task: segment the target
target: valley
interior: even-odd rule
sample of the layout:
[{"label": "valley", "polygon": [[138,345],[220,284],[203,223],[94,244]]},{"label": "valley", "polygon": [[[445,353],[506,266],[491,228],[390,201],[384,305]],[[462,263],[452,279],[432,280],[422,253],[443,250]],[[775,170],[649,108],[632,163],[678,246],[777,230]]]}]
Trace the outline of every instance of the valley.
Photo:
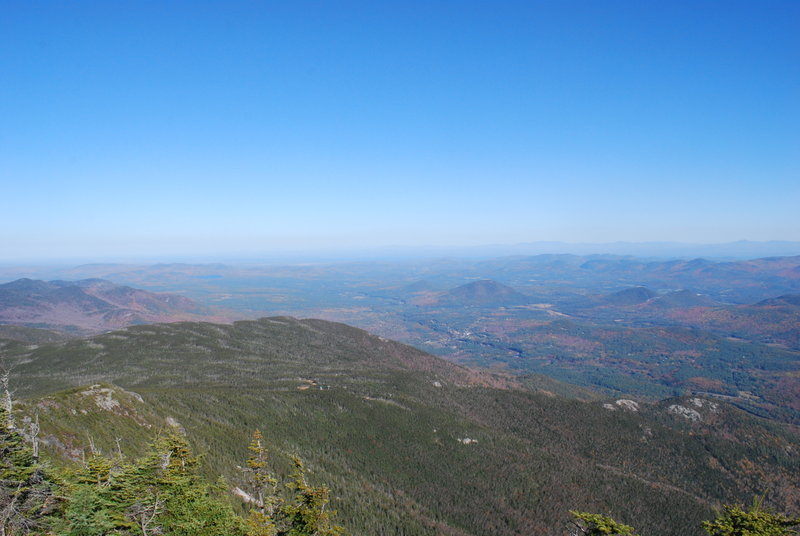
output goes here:
[{"label": "valley", "polygon": [[62,270],[51,275],[64,278],[102,278],[154,292],[178,294],[205,306],[208,320],[284,315],[300,318],[319,318],[349,324],[381,336],[406,343],[458,363],[517,374],[538,373],[613,395],[634,395],[653,400],[676,395],[699,393],[720,397],[752,413],[794,424],[800,423],[800,303],[800,257],[777,257],[743,261],[675,260],[662,261],[615,256],[539,255],[475,260],[450,258],[424,261],[369,262],[286,266],[232,265],[88,265]]}]

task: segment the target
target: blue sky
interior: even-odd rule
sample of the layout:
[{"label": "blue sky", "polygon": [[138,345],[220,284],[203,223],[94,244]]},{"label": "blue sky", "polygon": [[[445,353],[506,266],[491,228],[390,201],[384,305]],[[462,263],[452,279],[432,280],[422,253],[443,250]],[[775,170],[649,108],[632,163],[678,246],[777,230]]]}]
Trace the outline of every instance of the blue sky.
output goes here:
[{"label": "blue sky", "polygon": [[0,260],[186,254],[258,254],[262,252],[404,245],[466,245],[554,240],[566,242],[800,240],[800,2],[739,1],[354,2],[4,1],[0,13]]}]

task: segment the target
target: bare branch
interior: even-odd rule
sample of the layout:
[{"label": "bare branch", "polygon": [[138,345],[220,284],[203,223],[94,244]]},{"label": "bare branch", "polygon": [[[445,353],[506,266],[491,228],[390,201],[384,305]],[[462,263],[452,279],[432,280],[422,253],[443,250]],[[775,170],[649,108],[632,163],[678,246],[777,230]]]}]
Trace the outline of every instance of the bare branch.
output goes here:
[{"label": "bare branch", "polygon": [[11,368],[6,363],[5,359],[0,359],[0,387],[2,399],[2,404],[5,411],[6,425],[8,429],[13,431],[16,428],[13,411],[13,402],[12,393],[10,389],[10,380]]}]

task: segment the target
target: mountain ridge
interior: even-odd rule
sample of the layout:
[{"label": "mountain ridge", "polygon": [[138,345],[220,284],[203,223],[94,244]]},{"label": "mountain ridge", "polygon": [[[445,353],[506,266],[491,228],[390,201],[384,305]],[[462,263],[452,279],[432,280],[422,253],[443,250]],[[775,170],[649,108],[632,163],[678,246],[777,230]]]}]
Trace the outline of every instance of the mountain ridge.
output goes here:
[{"label": "mountain ridge", "polygon": [[[696,407],[690,399],[667,401],[664,408],[639,402],[611,403],[617,410],[609,411],[600,400],[583,401],[556,396],[551,385],[536,391],[498,375],[478,374],[415,349],[339,323],[274,317],[225,325],[197,322],[135,326],[90,338],[35,346],[9,342],[2,351],[11,364],[16,389],[27,397],[21,407],[39,408],[44,426],[85,418],[79,410],[73,415],[67,403],[46,416],[47,397],[71,387],[98,434],[112,429],[96,419],[114,405],[101,390],[116,384],[129,393],[136,393],[163,423],[169,417],[176,420],[206,457],[211,471],[235,478],[253,428],[263,430],[272,450],[282,456],[300,451],[313,475],[330,486],[343,523],[355,534],[377,534],[389,526],[413,535],[454,534],[550,534],[568,520],[568,509],[608,512],[623,521],[636,519],[639,530],[671,536],[699,534],[698,522],[711,516],[711,504],[748,499],[762,483],[750,467],[768,467],[777,491],[769,498],[782,510],[800,505],[800,491],[790,475],[797,473],[800,453],[782,448],[798,441],[786,430],[731,408],[717,415],[737,421],[726,433],[764,435],[765,441],[751,448],[716,433],[714,421],[704,428],[686,418],[690,411],[669,412],[669,406]],[[139,443],[148,431],[118,412]],[[138,405],[132,394],[110,395],[121,404]],[[76,448],[87,440],[73,437],[70,448]],[[103,438],[105,448],[113,448],[113,438]],[[683,513],[679,520],[669,513],[676,508]]]},{"label": "mountain ridge", "polygon": [[0,285],[0,323],[31,327],[40,327],[81,334],[90,334],[135,324],[196,319],[206,317],[212,318],[205,309],[192,300],[176,294],[155,293],[122,285],[118,285],[104,279],[92,278],[75,281],[54,280],[49,282],[22,278]]}]

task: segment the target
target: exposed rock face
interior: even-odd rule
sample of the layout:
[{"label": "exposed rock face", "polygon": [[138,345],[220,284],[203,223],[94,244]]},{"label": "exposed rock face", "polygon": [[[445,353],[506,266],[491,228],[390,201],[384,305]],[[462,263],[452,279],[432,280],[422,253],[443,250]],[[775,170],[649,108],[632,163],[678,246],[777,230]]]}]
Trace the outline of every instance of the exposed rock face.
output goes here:
[{"label": "exposed rock face", "polygon": [[615,402],[616,405],[623,409],[635,412],[639,412],[639,404],[633,400],[625,399],[620,399]]},{"label": "exposed rock face", "polygon": [[699,423],[700,422],[711,423],[715,421],[715,417],[720,411],[720,407],[718,403],[711,400],[696,397],[681,399],[672,404],[667,407],[666,411],[671,414],[681,417],[691,422]]},{"label": "exposed rock face", "polygon": [[668,412],[685,418],[693,422],[699,422],[703,420],[701,414],[697,410],[680,405],[676,404],[668,406]]},{"label": "exposed rock face", "polygon": [[611,411],[616,411],[618,408],[624,410],[634,412],[638,412],[640,408],[638,403],[632,400],[628,399],[620,399],[616,401],[615,400],[614,404],[608,403],[603,404],[603,407]]},{"label": "exposed rock face", "polygon": [[717,413],[719,407],[717,403],[712,401],[700,398],[693,398],[688,401],[698,408],[706,408],[712,413]]}]

